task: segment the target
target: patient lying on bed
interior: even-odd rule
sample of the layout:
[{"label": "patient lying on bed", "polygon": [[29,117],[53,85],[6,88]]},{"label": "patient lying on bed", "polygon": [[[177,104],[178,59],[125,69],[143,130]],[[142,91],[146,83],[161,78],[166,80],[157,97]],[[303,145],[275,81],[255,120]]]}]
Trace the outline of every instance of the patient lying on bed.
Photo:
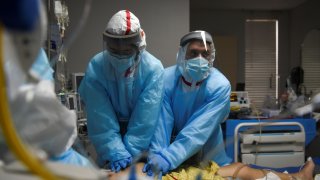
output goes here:
[{"label": "patient lying on bed", "polygon": [[[296,179],[301,180],[312,180],[313,173],[315,165],[311,158],[308,158],[308,160],[303,167],[300,172],[291,174],[282,173],[268,170],[256,169],[247,166],[247,165],[240,163],[234,163],[230,165],[222,167],[218,167],[216,163],[212,162],[209,166],[204,169],[200,169],[195,167],[190,167],[182,169],[178,169],[178,170],[174,172],[170,172],[170,173],[162,177],[162,180],[178,180],[196,179],[201,173],[201,179],[208,179],[221,180],[226,179],[231,176],[234,179],[238,178],[244,180],[252,180],[256,179],[263,180],[269,179],[267,180],[292,180]],[[109,174],[109,179],[121,179],[128,176],[130,168],[126,168],[128,169],[122,171],[118,173],[113,173]],[[137,163],[136,166],[136,172],[137,176],[143,177],[147,177],[143,172],[142,174],[143,163]]]}]

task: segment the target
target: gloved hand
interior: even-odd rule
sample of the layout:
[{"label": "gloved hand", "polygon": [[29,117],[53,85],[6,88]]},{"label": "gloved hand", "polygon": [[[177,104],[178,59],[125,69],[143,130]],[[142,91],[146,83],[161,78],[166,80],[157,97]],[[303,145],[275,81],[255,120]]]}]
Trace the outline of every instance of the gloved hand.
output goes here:
[{"label": "gloved hand", "polygon": [[122,169],[124,169],[129,166],[132,162],[132,158],[130,155],[130,157],[122,159],[112,162],[111,163],[110,165],[111,171],[118,172]]},{"label": "gloved hand", "polygon": [[147,163],[144,166],[142,170],[142,172],[147,173],[148,176],[153,176],[155,172],[156,173],[159,173],[159,176],[161,176],[167,173],[168,173],[169,170],[171,165],[170,164],[166,158],[161,154],[156,154],[149,158]]}]

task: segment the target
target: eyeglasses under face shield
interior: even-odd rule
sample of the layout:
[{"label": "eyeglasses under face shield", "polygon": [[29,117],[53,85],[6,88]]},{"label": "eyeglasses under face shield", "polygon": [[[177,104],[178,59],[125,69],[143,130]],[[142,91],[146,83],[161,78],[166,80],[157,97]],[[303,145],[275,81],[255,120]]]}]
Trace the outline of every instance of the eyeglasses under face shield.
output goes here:
[{"label": "eyeglasses under face shield", "polygon": [[104,49],[109,51],[112,55],[113,54],[121,56],[130,56],[137,52],[139,48],[139,44],[141,41],[140,31],[136,32],[136,33],[128,35],[114,35],[107,32],[103,32],[103,43]]}]

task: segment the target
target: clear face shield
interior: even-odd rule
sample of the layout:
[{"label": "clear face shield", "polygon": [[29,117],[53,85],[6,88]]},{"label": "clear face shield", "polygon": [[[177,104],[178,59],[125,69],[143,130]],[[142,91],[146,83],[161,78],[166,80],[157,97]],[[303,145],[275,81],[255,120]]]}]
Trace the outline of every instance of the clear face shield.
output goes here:
[{"label": "clear face shield", "polygon": [[182,38],[180,43],[180,47],[177,58],[177,62],[179,70],[185,79],[193,84],[195,84],[200,81],[208,77],[210,68],[213,67],[213,63],[215,58],[215,50],[211,35],[204,31],[195,31],[186,35]]},{"label": "clear face shield", "polygon": [[[201,49],[193,48],[189,46],[186,46],[185,56],[185,60],[187,60],[195,58],[200,57],[200,56],[208,61],[212,68],[212,65],[214,60],[215,54],[215,50],[212,44],[206,43],[205,44],[206,48],[205,49]],[[202,42],[201,42],[202,44],[204,43]],[[210,46],[209,47],[209,48],[206,47]]]},{"label": "clear face shield", "polygon": [[139,44],[141,41],[140,32],[128,35],[113,35],[107,32],[103,32],[103,45],[104,51],[108,51],[111,55],[120,59],[123,59],[131,57],[139,52]]},{"label": "clear face shield", "polygon": [[[214,44],[212,38],[210,34],[204,31],[194,31],[184,36],[181,40],[180,44],[180,48],[179,55],[184,57],[179,59],[183,60],[181,59],[186,60],[194,58],[200,56],[208,60],[209,62],[210,67],[212,67],[215,59],[215,49]],[[192,40],[197,40],[201,42],[204,47],[204,50],[200,51],[194,50],[194,49],[189,50],[190,41]]]},{"label": "clear face shield", "polygon": [[[215,59],[215,53],[216,51],[212,39],[211,35],[204,31],[195,31],[186,35],[181,39],[179,51],[177,57],[177,61],[178,65],[183,66],[185,63],[185,61],[196,57],[200,56],[208,60],[209,64],[209,67],[213,67],[213,63]],[[192,50],[188,51],[189,46],[191,40],[197,40],[202,41],[205,48],[205,51],[200,51]]]},{"label": "clear face shield", "polygon": [[107,32],[103,32],[103,55],[105,60],[109,62],[115,70],[116,72],[121,73],[125,72],[126,76],[127,76],[129,71],[131,75],[134,71],[136,66],[139,62],[140,58],[139,59],[140,52],[138,47],[141,42],[140,32],[138,31],[138,32],[133,34],[127,35],[114,35]]}]

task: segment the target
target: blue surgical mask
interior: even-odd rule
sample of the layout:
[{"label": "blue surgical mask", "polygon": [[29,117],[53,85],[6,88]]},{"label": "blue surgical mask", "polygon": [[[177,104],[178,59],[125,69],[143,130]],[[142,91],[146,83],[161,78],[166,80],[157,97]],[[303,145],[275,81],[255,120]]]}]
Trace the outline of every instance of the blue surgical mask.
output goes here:
[{"label": "blue surgical mask", "polygon": [[118,72],[123,72],[125,71],[134,64],[134,60],[136,55],[134,54],[130,56],[126,55],[116,55],[109,52],[107,54],[107,59]]},{"label": "blue surgical mask", "polygon": [[210,69],[208,60],[200,56],[195,58],[187,60],[186,59],[185,71],[192,79],[192,80],[196,81],[200,81],[206,78],[209,74],[209,69]]}]

